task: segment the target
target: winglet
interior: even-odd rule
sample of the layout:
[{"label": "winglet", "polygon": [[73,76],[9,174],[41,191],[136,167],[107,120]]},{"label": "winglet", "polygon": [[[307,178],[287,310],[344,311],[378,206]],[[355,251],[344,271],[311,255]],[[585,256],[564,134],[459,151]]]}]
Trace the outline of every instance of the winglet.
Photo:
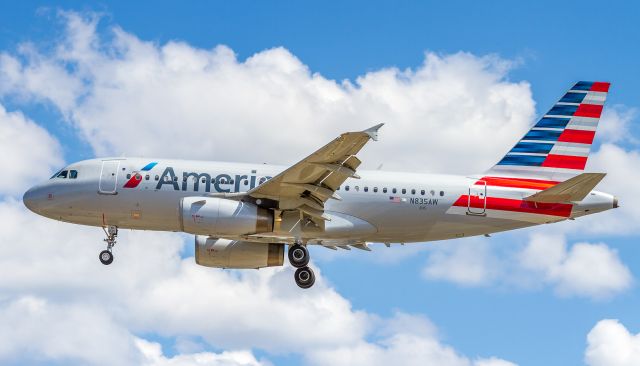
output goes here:
[{"label": "winglet", "polygon": [[385,123],[381,123],[379,124],[374,126],[370,128],[363,131],[361,131],[369,135],[371,139],[375,140],[373,141],[378,141],[378,131],[384,124]]}]

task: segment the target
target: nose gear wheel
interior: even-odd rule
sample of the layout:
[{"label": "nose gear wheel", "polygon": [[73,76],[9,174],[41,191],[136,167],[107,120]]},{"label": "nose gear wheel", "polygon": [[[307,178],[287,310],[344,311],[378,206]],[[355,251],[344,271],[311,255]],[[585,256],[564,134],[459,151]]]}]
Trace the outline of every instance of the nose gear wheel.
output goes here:
[{"label": "nose gear wheel", "polygon": [[107,237],[103,240],[107,243],[107,249],[100,252],[99,257],[102,264],[107,265],[112,264],[114,257],[113,258],[112,248],[115,246],[118,233],[118,228],[115,226],[110,226],[106,227],[102,227]]}]

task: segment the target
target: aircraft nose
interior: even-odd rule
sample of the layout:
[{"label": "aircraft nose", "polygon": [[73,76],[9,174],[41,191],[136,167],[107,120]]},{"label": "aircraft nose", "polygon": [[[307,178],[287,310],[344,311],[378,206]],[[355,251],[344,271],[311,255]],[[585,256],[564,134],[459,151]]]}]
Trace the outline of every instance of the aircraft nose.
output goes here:
[{"label": "aircraft nose", "polygon": [[619,206],[619,201],[617,197],[614,197],[613,204],[613,208],[618,208]]},{"label": "aircraft nose", "polygon": [[24,193],[23,198],[23,202],[26,207],[30,210],[37,213],[38,207],[38,197],[37,188],[33,187],[32,187]]}]

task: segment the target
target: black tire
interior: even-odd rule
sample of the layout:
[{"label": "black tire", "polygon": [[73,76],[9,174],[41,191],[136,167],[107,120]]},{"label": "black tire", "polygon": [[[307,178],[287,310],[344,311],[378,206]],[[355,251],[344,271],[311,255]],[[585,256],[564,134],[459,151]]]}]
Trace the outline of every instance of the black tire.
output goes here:
[{"label": "black tire", "polygon": [[298,286],[303,289],[307,289],[313,286],[315,282],[315,277],[314,273],[311,268],[307,267],[303,267],[297,269],[294,276],[295,281]]},{"label": "black tire", "polygon": [[108,265],[112,263],[114,258],[112,253],[110,251],[106,250],[103,250],[99,255],[100,262],[104,265]]},{"label": "black tire", "polygon": [[290,263],[293,267],[300,268],[307,266],[309,262],[310,258],[308,250],[306,247],[299,244],[294,244],[289,247],[288,254],[288,258]]}]

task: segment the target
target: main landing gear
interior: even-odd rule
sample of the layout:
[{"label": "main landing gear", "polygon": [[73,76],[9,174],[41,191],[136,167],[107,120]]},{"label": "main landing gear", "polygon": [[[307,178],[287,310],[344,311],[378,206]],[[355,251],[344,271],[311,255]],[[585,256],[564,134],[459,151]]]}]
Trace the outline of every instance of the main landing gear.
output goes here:
[{"label": "main landing gear", "polygon": [[109,226],[103,229],[106,235],[106,239],[103,240],[107,243],[107,249],[100,252],[99,257],[102,264],[107,265],[111,264],[114,258],[112,253],[112,249],[116,243],[116,239],[118,234],[118,228],[115,226]]},{"label": "main landing gear", "polygon": [[297,285],[301,288],[306,289],[312,287],[315,282],[315,275],[311,268],[308,267],[310,257],[307,247],[298,243],[289,246],[288,254],[288,258],[292,266],[297,268],[294,277]]}]

